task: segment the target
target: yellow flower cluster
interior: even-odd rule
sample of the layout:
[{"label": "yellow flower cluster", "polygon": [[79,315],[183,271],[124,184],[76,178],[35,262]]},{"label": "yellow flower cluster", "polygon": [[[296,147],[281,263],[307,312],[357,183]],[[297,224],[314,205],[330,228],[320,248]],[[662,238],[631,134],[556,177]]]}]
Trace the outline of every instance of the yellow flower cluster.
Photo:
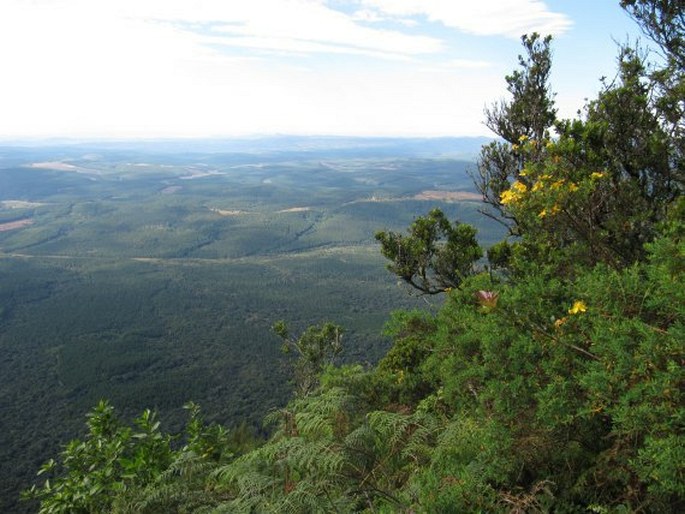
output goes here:
[{"label": "yellow flower cluster", "polygon": [[502,192],[500,196],[500,202],[505,205],[513,204],[521,200],[523,195],[527,192],[528,188],[525,184],[519,181],[515,181],[511,186],[509,190]]},{"label": "yellow flower cluster", "polygon": [[576,315],[587,311],[587,307],[585,303],[580,300],[576,300],[573,305],[568,311],[568,313],[572,315]]},{"label": "yellow flower cluster", "polygon": [[515,181],[512,185],[511,188],[517,192],[522,194],[526,192],[527,190],[527,186],[523,183],[519,181]]}]

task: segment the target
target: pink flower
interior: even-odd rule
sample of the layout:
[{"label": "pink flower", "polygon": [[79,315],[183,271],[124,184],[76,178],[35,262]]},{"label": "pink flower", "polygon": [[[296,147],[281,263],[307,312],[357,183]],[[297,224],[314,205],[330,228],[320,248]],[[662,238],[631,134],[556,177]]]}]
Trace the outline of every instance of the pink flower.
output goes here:
[{"label": "pink flower", "polygon": [[497,304],[499,293],[492,291],[479,290],[475,295],[478,302],[481,306],[488,308],[494,308]]}]

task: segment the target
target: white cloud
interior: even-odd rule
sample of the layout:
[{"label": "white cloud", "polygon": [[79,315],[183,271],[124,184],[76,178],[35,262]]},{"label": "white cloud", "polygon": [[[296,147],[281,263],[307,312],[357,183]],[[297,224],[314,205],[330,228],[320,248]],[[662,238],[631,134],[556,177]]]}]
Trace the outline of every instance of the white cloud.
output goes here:
[{"label": "white cloud", "polygon": [[341,45],[329,44],[312,41],[301,41],[287,38],[257,37],[204,37],[199,40],[214,45],[255,50],[262,50],[269,53],[276,54],[326,54],[337,55],[342,54],[364,56],[387,60],[407,60],[408,56],[404,54],[379,51],[362,48],[357,48]]},{"label": "white cloud", "polygon": [[[0,64],[4,76],[0,84],[0,136],[16,135],[105,136],[189,136],[275,132],[310,133],[424,135],[482,133],[482,107],[488,100],[501,96],[502,80],[480,60],[454,59],[445,43],[416,26],[411,31],[393,30],[355,18],[354,11],[360,2],[350,3],[350,13],[335,10],[321,0],[0,0]],[[422,21],[415,10],[400,13],[383,11],[379,1],[374,8],[380,17],[394,16],[393,22]],[[468,73],[448,73],[455,69],[468,69]],[[319,56],[311,60],[296,58],[302,56]],[[284,53],[289,55],[287,62],[279,58]],[[335,59],[346,54],[350,59]]]},{"label": "white cloud", "polygon": [[413,16],[423,16],[429,21],[441,23],[446,26],[477,35],[501,35],[517,38],[526,33],[536,32],[555,35],[563,33],[571,27],[571,20],[563,14],[550,11],[542,0],[486,0],[466,1],[444,0],[362,0],[364,7],[369,10],[376,10],[380,15],[404,17]]},{"label": "white cloud", "polygon": [[419,22],[412,18],[404,18],[381,15],[379,11],[372,9],[359,9],[353,13],[352,17],[355,21],[359,21],[367,23],[374,23],[391,22],[408,27],[413,27],[417,26]]},{"label": "white cloud", "polygon": [[178,22],[210,23],[225,33],[241,39],[227,39],[225,43],[237,42],[242,47],[253,41],[255,48],[288,51],[295,47],[300,51],[307,51],[307,44],[311,44],[312,51],[319,52],[327,45],[336,54],[347,48],[350,53],[358,54],[360,49],[370,52],[377,57],[382,57],[384,53],[393,58],[400,54],[413,55],[438,52],[443,48],[440,40],[429,36],[421,35],[408,35],[401,32],[368,27],[358,23],[355,17],[327,7],[322,0],[256,0],[233,2],[214,0],[191,2],[176,0],[158,1],[124,0],[117,7],[123,15]]},{"label": "white cloud", "polygon": [[375,10],[369,9],[361,9],[354,12],[352,18],[356,21],[360,21],[370,23],[378,23],[386,21],[388,17],[381,16],[379,12]]}]

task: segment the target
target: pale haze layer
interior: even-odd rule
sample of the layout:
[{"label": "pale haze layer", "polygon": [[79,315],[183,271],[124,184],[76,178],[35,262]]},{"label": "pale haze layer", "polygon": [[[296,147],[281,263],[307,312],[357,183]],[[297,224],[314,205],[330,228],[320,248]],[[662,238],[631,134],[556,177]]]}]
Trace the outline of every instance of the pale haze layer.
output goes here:
[{"label": "pale haze layer", "polygon": [[522,34],[535,32],[554,35],[553,85],[561,115],[570,117],[600,89],[599,77],[614,75],[617,44],[636,37],[638,29],[613,0],[467,0],[2,0],[0,7],[0,138],[74,137],[111,138],[200,137],[282,133],[375,136],[461,136],[492,135],[483,124],[483,107],[507,95],[504,76],[515,68]]}]

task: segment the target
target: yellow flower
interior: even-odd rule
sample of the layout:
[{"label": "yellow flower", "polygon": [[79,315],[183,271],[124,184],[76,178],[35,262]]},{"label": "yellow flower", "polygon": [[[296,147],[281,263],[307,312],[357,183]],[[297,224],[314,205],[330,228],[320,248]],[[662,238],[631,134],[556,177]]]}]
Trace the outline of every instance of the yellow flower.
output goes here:
[{"label": "yellow flower", "polygon": [[511,189],[519,193],[525,193],[527,190],[527,186],[523,183],[519,181],[516,181],[512,184]]},{"label": "yellow flower", "polygon": [[532,186],[531,190],[532,192],[536,192],[540,190],[544,187],[543,183],[540,181],[536,181],[534,185]]},{"label": "yellow flower", "polygon": [[543,208],[543,209],[538,215],[539,218],[543,218],[546,217],[547,213],[546,209]]},{"label": "yellow flower", "polygon": [[522,143],[529,139],[530,138],[526,135],[521,135],[518,140],[519,140],[520,143]]},{"label": "yellow flower", "polygon": [[500,196],[500,201],[503,205],[507,205],[521,200],[521,195],[527,191],[527,186],[523,183],[519,181],[515,181],[511,186],[509,190],[502,192]]},{"label": "yellow flower", "polygon": [[553,205],[551,209],[550,208],[550,213],[551,215],[555,215],[560,212],[560,209],[559,205],[555,205],[557,204]]},{"label": "yellow flower", "polygon": [[512,150],[515,151],[517,151],[519,149],[519,145],[517,144],[513,144],[512,146]]},{"label": "yellow flower", "polygon": [[554,323],[555,328],[558,329],[565,323],[566,323],[567,319],[566,317],[562,317],[562,318],[556,320]]},{"label": "yellow flower", "polygon": [[578,190],[579,188],[579,186],[573,182],[569,184],[569,190],[570,192],[574,192]]},{"label": "yellow flower", "polygon": [[602,178],[606,175],[604,173],[600,172],[593,172],[592,174],[591,172],[590,178],[593,180],[597,180]]},{"label": "yellow flower", "polygon": [[528,172],[524,169],[519,172],[519,176],[523,176],[524,177],[528,175]]},{"label": "yellow flower", "polygon": [[565,179],[561,179],[556,181],[552,184],[552,188],[557,189],[561,188],[565,182]]},{"label": "yellow flower", "polygon": [[568,313],[572,315],[583,313],[587,311],[587,307],[585,303],[583,301],[577,300],[569,310]]},{"label": "yellow flower", "polygon": [[507,190],[507,191],[502,192],[500,196],[500,201],[503,205],[507,205],[513,203],[514,203],[519,200],[519,195],[515,192],[511,190]]}]

